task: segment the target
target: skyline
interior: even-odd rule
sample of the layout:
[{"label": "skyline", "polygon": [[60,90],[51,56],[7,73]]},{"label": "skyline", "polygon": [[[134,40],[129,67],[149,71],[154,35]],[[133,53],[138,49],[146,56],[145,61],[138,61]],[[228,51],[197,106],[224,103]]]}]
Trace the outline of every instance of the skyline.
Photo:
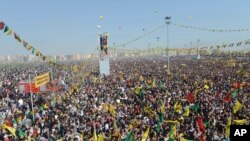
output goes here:
[{"label": "skyline", "polygon": [[[109,46],[113,46],[113,43],[121,44],[131,40],[164,24],[165,24],[164,16],[172,16],[171,22],[193,26],[208,28],[223,29],[237,29],[246,28],[250,29],[250,20],[247,15],[250,11],[248,7],[250,2],[241,0],[237,1],[233,0],[222,0],[198,1],[194,0],[184,1],[175,1],[171,0],[165,1],[161,0],[155,1],[151,0],[145,1],[140,0],[136,1],[129,0],[125,1],[118,0],[118,1],[111,0],[103,1],[98,0],[88,1],[83,1],[77,0],[73,2],[66,0],[57,0],[51,1],[47,0],[41,1],[33,1],[29,0],[23,1],[18,1],[14,0],[10,1],[5,0],[1,2],[5,5],[0,10],[1,15],[0,20],[4,22],[25,40],[46,55],[55,55],[85,53],[94,53],[95,49],[98,45],[98,40],[97,35],[104,32],[109,32],[110,35]],[[187,48],[190,47],[190,42],[192,42],[192,46],[196,46],[198,38],[200,41],[200,46],[203,46],[241,41],[247,39],[249,32],[235,32],[217,33],[180,28],[170,25],[169,38],[170,36],[170,48],[175,48],[184,47],[185,43]],[[166,29],[164,28],[152,34],[125,47],[128,49],[153,47],[162,46],[166,46]],[[0,55],[19,55],[29,54],[29,52],[23,48],[21,44],[16,42],[13,38],[0,33]],[[156,41],[159,36],[159,43]],[[96,28],[100,25],[101,29]],[[9,6],[13,7],[10,10]]]}]

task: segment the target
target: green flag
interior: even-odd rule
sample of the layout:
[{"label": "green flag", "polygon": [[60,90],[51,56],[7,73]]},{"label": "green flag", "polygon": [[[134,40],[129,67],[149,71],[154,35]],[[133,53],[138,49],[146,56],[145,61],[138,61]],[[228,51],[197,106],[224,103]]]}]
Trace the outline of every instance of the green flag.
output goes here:
[{"label": "green flag", "polygon": [[18,135],[21,139],[25,138],[25,132],[23,132],[23,131],[19,129],[18,131]]},{"label": "green flag", "polygon": [[55,107],[55,102],[53,98],[51,101],[51,106],[54,107]]},{"label": "green flag", "polygon": [[134,135],[133,131],[130,131],[127,136],[126,135],[125,141],[136,141],[134,137]]},{"label": "green flag", "polygon": [[144,98],[144,90],[141,89],[139,93],[139,96],[142,101]]},{"label": "green flag", "polygon": [[8,32],[9,31],[9,27],[7,26],[5,26],[4,33]]},{"label": "green flag", "polygon": [[237,89],[235,89],[231,94],[233,98],[237,96],[235,95],[237,95],[239,90]]},{"label": "green flag", "polygon": [[157,120],[157,133],[159,133],[161,129],[161,124],[160,120]]},{"label": "green flag", "polygon": [[198,103],[196,103],[196,104],[190,107],[190,109],[196,112],[197,114],[199,107]]}]

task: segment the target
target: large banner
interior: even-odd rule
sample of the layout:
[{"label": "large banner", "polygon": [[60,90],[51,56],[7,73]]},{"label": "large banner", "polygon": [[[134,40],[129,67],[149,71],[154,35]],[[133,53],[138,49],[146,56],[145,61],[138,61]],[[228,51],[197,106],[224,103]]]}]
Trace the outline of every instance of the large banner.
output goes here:
[{"label": "large banner", "polygon": [[105,58],[107,59],[100,60],[100,74],[109,75],[110,73],[109,59],[110,58]]},{"label": "large banner", "polygon": [[49,73],[45,73],[45,74],[38,76],[34,78],[35,82],[35,87],[39,87],[43,85],[44,85],[50,81],[50,78]]}]

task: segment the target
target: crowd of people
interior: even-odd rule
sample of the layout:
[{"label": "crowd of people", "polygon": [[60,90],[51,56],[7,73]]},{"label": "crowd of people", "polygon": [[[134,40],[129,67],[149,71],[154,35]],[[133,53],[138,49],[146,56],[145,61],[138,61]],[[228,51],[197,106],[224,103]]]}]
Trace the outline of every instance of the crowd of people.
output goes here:
[{"label": "crowd of people", "polygon": [[79,69],[73,70],[72,69],[54,68],[52,74],[54,79],[58,79],[63,87],[59,90],[54,92],[41,93],[33,94],[33,103],[31,103],[31,97],[29,93],[26,94],[19,91],[17,86],[19,81],[28,79],[28,75],[35,76],[52,70],[50,65],[43,64],[27,64],[2,66],[0,73],[1,81],[0,90],[1,104],[0,119],[1,123],[0,140],[6,141],[10,140],[30,141],[34,140],[49,141],[65,140],[66,141],[118,141],[122,140],[129,141],[137,140],[158,141],[179,141],[192,140],[215,141],[228,140],[228,127],[231,124],[249,124],[250,110],[250,98],[249,61],[245,59],[236,59],[236,66],[227,66],[225,59],[218,60],[212,59],[206,59],[198,60],[179,57],[180,58],[171,58],[170,68],[170,72],[168,71],[165,58],[132,58],[112,60],[110,63],[110,76],[99,75],[98,70],[98,62],[94,61],[83,67],[82,63],[75,63]]}]

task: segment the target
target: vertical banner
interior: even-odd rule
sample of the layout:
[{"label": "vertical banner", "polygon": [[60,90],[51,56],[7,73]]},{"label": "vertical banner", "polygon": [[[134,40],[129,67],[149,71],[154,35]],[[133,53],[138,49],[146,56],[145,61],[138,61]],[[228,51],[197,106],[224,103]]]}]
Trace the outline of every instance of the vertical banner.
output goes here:
[{"label": "vertical banner", "polygon": [[109,75],[110,73],[109,59],[110,58],[104,58],[106,59],[100,60],[100,74]]},{"label": "vertical banner", "polygon": [[104,55],[108,55],[108,33],[104,33],[100,35],[100,45],[101,53],[106,54]]},{"label": "vertical banner", "polygon": [[44,85],[50,81],[50,78],[49,73],[45,73],[45,74],[38,76],[34,78],[35,82],[35,87],[39,87],[43,85]]}]

